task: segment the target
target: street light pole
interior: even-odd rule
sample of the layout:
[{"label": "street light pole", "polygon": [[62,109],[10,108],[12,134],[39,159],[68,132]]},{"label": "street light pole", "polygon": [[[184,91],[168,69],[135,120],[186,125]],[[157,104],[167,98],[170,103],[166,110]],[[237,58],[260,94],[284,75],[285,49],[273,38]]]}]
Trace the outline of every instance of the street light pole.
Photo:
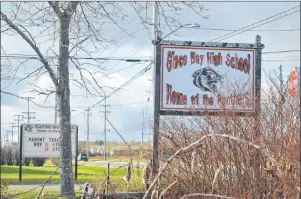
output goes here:
[{"label": "street light pole", "polygon": [[188,24],[182,25],[165,36],[161,38],[161,32],[158,31],[158,25],[157,27],[158,19],[158,6],[156,2],[154,2],[153,5],[153,38],[152,43],[154,46],[153,52],[154,54],[154,64],[153,77],[154,83],[153,90],[154,102],[154,106],[153,133],[153,147],[152,164],[152,168],[153,174],[154,174],[158,173],[159,167],[159,136],[160,114],[160,63],[160,54],[158,55],[157,47],[164,38],[175,32],[181,28],[187,26],[191,26],[192,28],[201,27],[196,23],[192,24]]},{"label": "street light pole", "polygon": [[[180,26],[163,37],[162,37],[157,34],[152,41],[153,46],[154,45],[156,45],[160,44],[161,41],[166,38],[170,35],[172,34],[181,28],[188,26],[190,26],[192,28],[196,28],[200,27],[200,25],[196,23],[192,23],[194,24],[185,24]],[[158,30],[157,33],[159,32]]]},{"label": "street light pole", "polygon": [[[153,54],[154,52],[154,61],[153,74],[154,84],[153,88],[154,98],[154,110],[153,131],[153,147],[152,164],[152,168],[153,174],[157,174],[159,169],[159,150],[158,146],[159,142],[159,123],[160,117],[159,110],[159,106],[158,95],[155,93],[158,92],[159,82],[158,83],[160,73],[156,70],[156,64],[157,56],[156,47],[154,44]],[[158,19],[158,6],[157,2],[153,2],[153,41],[158,41],[158,25],[157,27]]]}]

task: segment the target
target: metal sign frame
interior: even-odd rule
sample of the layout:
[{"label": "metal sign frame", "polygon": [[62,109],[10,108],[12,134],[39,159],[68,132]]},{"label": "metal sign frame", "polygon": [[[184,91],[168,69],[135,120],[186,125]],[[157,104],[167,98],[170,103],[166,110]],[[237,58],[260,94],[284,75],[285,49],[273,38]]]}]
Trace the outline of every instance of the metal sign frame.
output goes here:
[{"label": "metal sign frame", "polygon": [[[20,127],[20,148],[19,165],[19,182],[22,182],[22,170],[23,162],[22,164],[23,156],[23,125],[24,125],[23,123]],[[78,158],[77,160],[78,154],[78,126],[76,125],[72,125],[75,126],[76,126],[75,141],[76,146],[74,147],[76,148],[75,155],[75,172],[74,176],[75,180],[77,180],[78,172]],[[50,124],[53,125],[59,126],[58,124]]]},{"label": "metal sign frame", "polygon": [[[155,46],[155,56],[154,60],[155,64],[154,73],[154,109],[153,132],[153,149],[152,166],[155,173],[159,170],[159,150],[158,146],[159,140],[159,135],[160,115],[172,115],[176,116],[183,115],[181,116],[197,115],[201,116],[208,115],[216,116],[228,114],[233,114],[237,116],[254,116],[258,120],[258,116],[260,112],[260,103],[261,81],[261,64],[262,50],[265,46],[261,42],[261,38],[258,34],[255,39],[255,43],[227,43],[205,42],[182,41],[162,40],[158,39],[152,43],[157,46]],[[255,112],[240,112],[234,111],[220,112],[200,111],[172,111],[160,110],[160,103],[161,95],[160,91],[161,85],[161,47],[164,46],[199,47],[223,48],[246,49],[254,49],[255,51],[254,55],[255,61]],[[259,138],[259,129],[256,129],[256,133],[255,137]]]},{"label": "metal sign frame", "polygon": [[[254,84],[255,87],[255,109],[252,111],[243,111],[227,110],[226,113],[232,113],[239,116],[254,116],[256,113],[256,105],[258,102],[258,97],[256,100],[256,96],[260,96],[260,83],[257,82],[261,80],[261,49],[265,46],[261,44],[234,43],[214,43],[184,41],[185,42],[177,41],[166,41],[162,40],[156,47],[156,60],[155,58],[156,66],[156,84],[158,84],[155,91],[155,96],[156,94],[155,100],[159,100],[159,111],[160,115],[176,115],[174,116],[183,115],[181,116],[197,115],[201,116],[206,115],[216,115],[216,116],[225,114],[220,110],[215,110],[215,111],[203,109],[204,110],[199,110],[187,109],[183,111],[173,110],[161,110],[161,106],[162,84],[161,80],[162,68],[162,47],[173,47],[171,46],[178,47],[203,47],[214,48],[214,50],[219,49],[238,49],[236,50],[242,49],[255,50],[254,56],[255,60],[254,62],[255,68],[255,72],[254,76],[255,80]],[[257,52],[260,51],[260,53]]]}]

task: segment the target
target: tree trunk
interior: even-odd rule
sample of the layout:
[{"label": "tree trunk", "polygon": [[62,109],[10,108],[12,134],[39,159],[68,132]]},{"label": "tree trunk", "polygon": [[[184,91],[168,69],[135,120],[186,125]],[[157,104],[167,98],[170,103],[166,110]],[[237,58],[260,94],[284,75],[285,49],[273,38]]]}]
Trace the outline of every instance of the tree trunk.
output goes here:
[{"label": "tree trunk", "polygon": [[74,192],[74,187],[72,165],[72,158],[71,135],[70,112],[70,100],[69,77],[68,61],[69,59],[69,32],[70,18],[65,11],[60,17],[60,28],[59,51],[59,77],[58,92],[60,112],[60,164],[61,170],[60,174],[61,190],[62,195],[71,197],[75,197]]}]

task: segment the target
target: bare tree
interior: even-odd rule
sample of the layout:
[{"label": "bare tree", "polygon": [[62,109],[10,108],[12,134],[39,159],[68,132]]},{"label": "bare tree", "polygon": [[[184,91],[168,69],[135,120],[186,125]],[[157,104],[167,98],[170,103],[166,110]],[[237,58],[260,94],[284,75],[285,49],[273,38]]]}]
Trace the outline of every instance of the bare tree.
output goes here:
[{"label": "bare tree", "polygon": [[[59,100],[60,118],[60,158],[61,172],[60,176],[61,182],[61,194],[68,196],[74,197],[74,185],[72,173],[72,167],[70,109],[70,83],[72,82],[81,89],[85,90],[86,96],[99,97],[105,96],[104,91],[104,85],[100,85],[94,76],[98,73],[102,73],[104,78],[107,77],[103,64],[103,60],[94,59],[92,55],[99,51],[104,50],[110,45],[116,43],[116,39],[111,39],[104,36],[102,30],[104,23],[103,19],[108,19],[120,30],[125,33],[127,37],[133,37],[133,34],[129,32],[118,23],[128,17],[128,8],[132,8],[139,17],[144,28],[148,31],[149,19],[148,15],[149,3],[142,3],[134,2],[128,3],[96,2],[58,2],[50,1],[48,2],[19,2],[3,3],[1,9],[1,20],[3,20],[1,34],[17,34],[23,38],[29,45],[36,55],[27,57],[18,63],[10,63],[8,59],[3,70],[16,65],[10,72],[6,72],[10,74],[7,78],[11,83],[18,79],[17,84],[25,80],[34,78],[33,82],[27,82],[35,87],[34,92],[48,96],[52,94],[56,94]],[[198,3],[187,3],[169,2],[167,3],[160,3],[159,14],[168,27],[179,24],[173,17],[179,15],[187,8],[192,9],[195,13],[203,18],[208,18],[203,15],[204,8]],[[18,77],[18,72],[22,66],[26,67],[26,64],[33,60],[38,60],[42,66],[28,73],[22,77]],[[36,87],[36,83],[44,73],[48,74],[52,82],[52,88],[45,90]],[[80,79],[76,79],[70,71],[70,65],[73,65],[80,74]],[[33,34],[36,27],[42,28],[40,32]],[[87,57],[82,62],[77,56]],[[55,71],[54,65],[57,65],[58,75]],[[56,50],[55,43],[59,43]],[[14,61],[19,60],[16,56]],[[42,52],[46,51],[46,55]]]}]

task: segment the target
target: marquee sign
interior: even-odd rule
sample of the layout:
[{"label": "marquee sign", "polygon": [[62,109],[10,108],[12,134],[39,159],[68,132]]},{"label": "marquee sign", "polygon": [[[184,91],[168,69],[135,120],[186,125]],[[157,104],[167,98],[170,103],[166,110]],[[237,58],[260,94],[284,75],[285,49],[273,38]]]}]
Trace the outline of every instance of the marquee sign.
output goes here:
[{"label": "marquee sign", "polygon": [[[21,126],[22,132],[22,147],[22,151],[23,157],[38,157],[43,158],[56,157],[60,157],[60,129],[59,125],[55,124],[24,124]],[[71,125],[71,137],[72,153],[72,157],[76,157],[77,145],[77,141],[78,129],[76,125]]]},{"label": "marquee sign", "polygon": [[211,47],[181,46],[168,45],[161,45],[160,50],[161,59],[160,72],[160,111],[176,111],[180,112],[195,111],[209,111],[218,112],[225,109],[237,112],[253,112],[255,108],[255,67],[255,49]]}]

